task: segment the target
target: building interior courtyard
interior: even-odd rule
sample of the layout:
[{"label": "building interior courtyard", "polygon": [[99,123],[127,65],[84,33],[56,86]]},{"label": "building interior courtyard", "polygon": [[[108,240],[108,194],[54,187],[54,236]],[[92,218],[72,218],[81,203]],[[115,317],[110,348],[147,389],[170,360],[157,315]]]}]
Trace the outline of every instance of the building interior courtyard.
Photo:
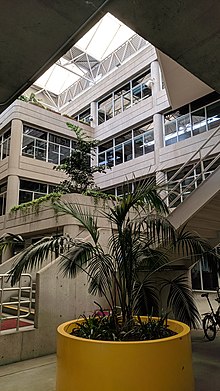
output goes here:
[{"label": "building interior courtyard", "polygon": [[[149,15],[142,0],[137,10],[133,1],[121,2],[113,1],[75,2],[78,11],[73,16],[75,24],[71,31],[72,21],[68,14],[74,5],[67,1],[61,13],[59,2],[51,7],[37,2],[35,12],[27,6],[27,11],[34,27],[24,24],[28,32],[24,40],[26,48],[14,47],[17,63],[12,68],[14,57],[8,58],[7,88],[1,87],[5,83],[3,77],[0,84],[0,231],[0,239],[5,238],[8,234],[19,235],[24,239],[22,248],[18,246],[8,247],[0,256],[0,387],[2,391],[25,390],[55,391],[56,333],[57,326],[84,313],[91,315],[95,310],[94,298],[83,292],[87,281],[81,275],[73,281],[59,274],[59,256],[48,259],[44,265],[23,273],[20,282],[14,288],[9,285],[8,276],[18,253],[45,236],[69,234],[87,242],[87,235],[79,223],[63,215],[56,215],[52,207],[50,194],[54,194],[60,183],[66,179],[66,174],[54,168],[63,164],[76,147],[76,135],[68,124],[80,128],[88,138],[99,140],[92,163],[101,169],[107,167],[106,172],[94,173],[95,185],[109,197],[119,197],[134,190],[148,179],[158,186],[163,184],[162,196],[169,211],[168,221],[177,229],[184,226],[208,240],[218,255],[220,251],[220,85],[217,68],[220,51],[216,41],[220,34],[214,14],[218,15],[219,5],[214,1],[209,6],[202,0],[201,9],[192,5],[191,17],[187,11],[187,1],[174,9],[168,0],[161,16],[159,7],[153,1],[149,1]],[[165,270],[164,276],[185,276],[201,316],[209,310],[207,301],[201,295],[207,292],[216,311],[216,289],[220,286],[219,265],[204,258],[196,263],[184,257]],[[219,334],[213,342],[205,342],[201,323],[199,329],[192,331],[193,362],[197,391],[219,391],[218,379],[219,365]],[[94,208],[93,198],[79,194],[63,194],[64,201],[78,203],[81,207]],[[109,226],[101,216],[103,204],[98,203],[99,228],[102,232],[102,240],[107,241]],[[23,18],[16,6],[18,21],[17,40],[21,39]],[[213,17],[199,37],[198,32],[209,12]],[[181,38],[181,11],[187,27]],[[5,2],[5,15],[11,23],[10,13]],[[30,63],[24,60],[25,50],[29,50]],[[13,27],[7,38],[9,43],[16,27]],[[190,35],[189,31],[194,23],[196,29]],[[18,61],[22,55],[20,71]],[[21,9],[26,10],[22,1]]]}]

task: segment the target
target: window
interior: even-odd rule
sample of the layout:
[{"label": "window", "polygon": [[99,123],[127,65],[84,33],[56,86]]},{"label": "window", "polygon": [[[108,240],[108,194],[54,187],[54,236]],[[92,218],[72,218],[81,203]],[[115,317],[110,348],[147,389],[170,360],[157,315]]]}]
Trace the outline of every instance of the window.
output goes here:
[{"label": "window", "polygon": [[0,160],[2,160],[8,156],[9,156],[10,147],[11,133],[11,129],[10,129],[6,131],[0,136]]},{"label": "window", "polygon": [[120,135],[109,141],[99,145],[98,150],[98,165],[107,165],[111,167],[115,166],[151,152],[154,151],[154,138],[153,123],[151,122],[141,127],[133,130],[131,130],[126,132]]},{"label": "window", "polygon": [[[190,104],[184,106],[180,108],[174,112],[169,113],[164,116],[164,134],[165,146],[173,144],[191,137],[212,129],[217,128],[220,124],[220,99],[216,102],[207,104],[208,103],[208,97],[205,99],[201,99]],[[216,95],[210,95],[209,100],[215,98],[216,100]],[[200,105],[205,102],[206,106],[198,108],[200,101]]]},{"label": "window", "polygon": [[[141,185],[147,181],[147,178],[143,178],[145,179],[140,179],[133,182],[126,182],[118,185],[112,188],[104,189],[101,190],[107,194],[118,196],[120,196],[129,192],[133,192],[136,187]],[[156,183],[156,181],[155,177],[148,177],[149,181],[149,183]]]},{"label": "window", "polygon": [[215,291],[216,289],[219,285],[217,267],[216,263],[210,262],[206,259],[204,259],[196,264],[192,269],[191,271],[192,285],[192,289],[199,290],[204,290]]},{"label": "window", "polygon": [[60,135],[56,135],[30,126],[24,125],[23,130],[23,134],[22,155],[39,160],[49,162],[55,164],[61,164],[67,157],[71,155],[71,151],[75,146],[74,140],[71,140]]},{"label": "window", "polygon": [[20,181],[19,200],[19,204],[25,203],[41,197],[54,191],[55,186],[46,184],[44,183],[35,182],[21,179]]},{"label": "window", "polygon": [[1,184],[0,185],[0,216],[5,215],[6,209],[6,204],[7,188],[7,184],[6,182]]},{"label": "window", "polygon": [[91,119],[90,107],[86,109],[76,115],[75,115],[73,119],[74,119],[81,122],[86,123],[88,125],[90,125]]},{"label": "window", "polygon": [[119,114],[138,102],[152,95],[151,90],[147,86],[147,82],[150,77],[150,70],[148,69],[144,74],[128,82],[124,85],[111,93],[98,102],[98,125],[99,125],[115,116]]}]

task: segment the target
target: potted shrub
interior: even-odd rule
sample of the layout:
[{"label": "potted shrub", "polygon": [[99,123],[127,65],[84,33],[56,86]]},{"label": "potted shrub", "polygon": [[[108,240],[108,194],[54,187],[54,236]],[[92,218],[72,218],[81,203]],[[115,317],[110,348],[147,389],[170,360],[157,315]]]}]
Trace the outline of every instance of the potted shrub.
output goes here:
[{"label": "potted shrub", "polygon": [[[104,296],[110,315],[91,317],[68,322],[58,327],[58,348],[57,391],[83,391],[87,389],[96,390],[118,390],[129,391],[138,388],[161,391],[169,390],[190,391],[194,390],[193,379],[189,327],[178,321],[166,320],[166,316],[157,318],[151,317],[160,313],[159,296],[168,289],[166,311],[172,311],[175,318],[185,322],[189,325],[195,326],[200,319],[186,278],[181,275],[170,280],[161,278],[161,271],[175,263],[177,255],[195,262],[205,255],[212,260],[216,260],[216,256],[208,243],[197,235],[183,230],[176,230],[166,218],[167,208],[159,196],[153,183],[149,182],[137,187],[135,191],[115,200],[102,214],[108,220],[110,229],[109,241],[107,250],[101,246],[97,219],[89,212],[74,204],[60,201],[55,204],[57,211],[69,215],[78,220],[89,233],[92,240],[84,242],[67,236],[44,238],[19,254],[17,261],[11,272],[12,284],[19,280],[21,273],[42,263],[51,251],[60,256],[61,271],[73,279],[80,271],[88,275],[88,289],[91,294]],[[146,317],[139,317],[140,313]],[[120,306],[120,315],[117,311]]]}]

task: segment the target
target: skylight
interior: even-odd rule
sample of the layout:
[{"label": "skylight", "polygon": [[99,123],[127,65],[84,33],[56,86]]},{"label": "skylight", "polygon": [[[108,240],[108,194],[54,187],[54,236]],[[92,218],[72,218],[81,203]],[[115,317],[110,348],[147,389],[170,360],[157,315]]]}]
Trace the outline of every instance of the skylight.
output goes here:
[{"label": "skylight", "polygon": [[[73,84],[76,81],[87,73],[88,69],[88,65],[86,66],[83,56],[85,57],[84,53],[86,53],[86,58],[94,63],[100,62],[135,34],[134,31],[129,28],[108,12],[104,17],[85,34],[74,46],[67,54],[71,53],[71,59],[69,55],[64,55],[60,60],[46,71],[34,84],[39,87],[55,94],[58,95]],[[76,58],[72,53],[77,53]],[[80,55],[83,59],[80,63]]]}]

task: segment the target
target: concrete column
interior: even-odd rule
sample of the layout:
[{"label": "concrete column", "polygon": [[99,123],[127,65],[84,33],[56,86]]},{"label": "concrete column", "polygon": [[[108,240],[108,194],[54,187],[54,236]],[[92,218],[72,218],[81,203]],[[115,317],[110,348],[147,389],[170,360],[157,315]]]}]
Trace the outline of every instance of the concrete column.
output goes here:
[{"label": "concrete column", "polygon": [[160,153],[160,148],[163,147],[163,117],[161,114],[157,113],[158,114],[154,114],[153,118],[154,130],[155,151],[155,158],[156,170],[159,170],[160,161],[159,160]]},{"label": "concrete column", "polygon": [[[154,128],[155,151],[155,155],[156,175],[156,183],[159,185],[165,184],[166,180],[165,174],[161,171],[160,162],[160,148],[163,147],[163,116],[158,113],[153,116]],[[160,194],[163,199],[166,195],[166,191],[162,191]]]},{"label": "concrete column", "polygon": [[9,162],[9,175],[17,175],[19,166],[21,151],[22,140],[23,132],[23,125],[21,120],[15,119],[13,121],[12,119],[11,130],[11,141],[10,145]]},{"label": "concrete column", "polygon": [[91,126],[95,128],[97,125],[97,102],[91,102],[90,109],[91,116],[92,120],[91,122]]},{"label": "concrete column", "polygon": [[19,177],[16,175],[9,175],[8,178],[7,188],[6,207],[6,213],[9,213],[10,210],[13,206],[18,205],[19,199]]},{"label": "concrete column", "polygon": [[23,127],[22,120],[14,119],[11,125],[11,137],[9,157],[8,164],[8,182],[7,187],[6,210],[7,214],[13,206],[18,205],[19,195],[19,177],[18,175],[22,143]]},{"label": "concrete column", "polygon": [[152,85],[152,95],[154,99],[155,100],[156,100],[158,92],[160,91],[161,87],[161,82],[160,78],[161,78],[160,74],[160,70],[158,61],[156,60],[151,63],[151,78],[153,82]]}]

